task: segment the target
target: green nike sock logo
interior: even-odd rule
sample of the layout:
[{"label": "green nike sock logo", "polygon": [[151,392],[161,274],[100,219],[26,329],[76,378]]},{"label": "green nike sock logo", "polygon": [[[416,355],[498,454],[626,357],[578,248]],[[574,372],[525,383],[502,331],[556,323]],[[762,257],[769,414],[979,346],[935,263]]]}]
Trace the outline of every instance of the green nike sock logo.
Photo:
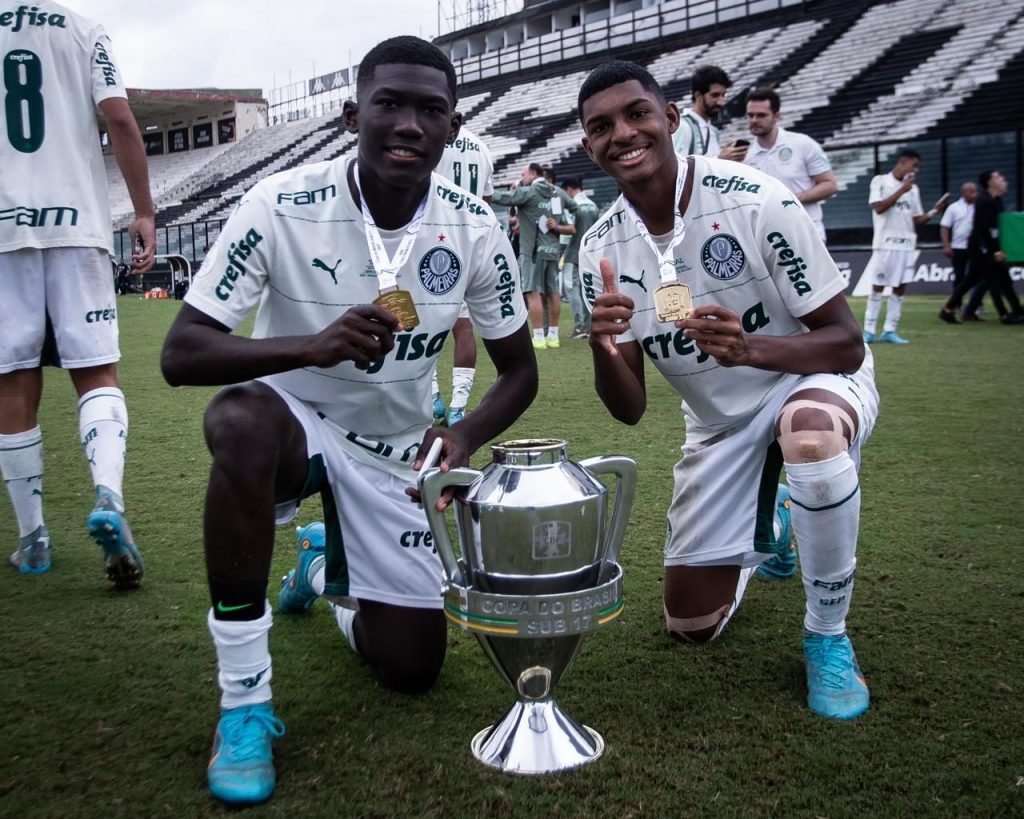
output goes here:
[{"label": "green nike sock logo", "polygon": [[227,606],[222,602],[218,601],[216,608],[218,612],[227,613],[237,611],[253,606],[252,603],[247,603],[239,605]]}]

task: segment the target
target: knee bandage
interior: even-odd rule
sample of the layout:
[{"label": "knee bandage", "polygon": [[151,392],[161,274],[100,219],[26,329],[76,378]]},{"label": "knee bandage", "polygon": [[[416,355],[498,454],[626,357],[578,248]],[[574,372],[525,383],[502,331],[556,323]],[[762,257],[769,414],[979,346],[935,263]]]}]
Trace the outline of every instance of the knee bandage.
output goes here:
[{"label": "knee bandage", "polygon": [[721,632],[727,622],[732,606],[731,604],[725,604],[709,614],[688,618],[681,618],[670,616],[666,605],[664,611],[666,627],[670,635],[677,637],[686,642],[698,642],[689,635],[713,628],[715,629],[708,641],[715,639]]},{"label": "knee bandage", "polygon": [[[810,400],[795,400],[785,404],[779,415],[779,431],[778,442],[783,452],[784,460],[788,463],[804,463],[828,460],[848,451],[856,426],[854,420],[846,410],[834,404]],[[831,420],[832,430],[793,430],[793,416],[801,409],[813,409],[825,413]]]}]

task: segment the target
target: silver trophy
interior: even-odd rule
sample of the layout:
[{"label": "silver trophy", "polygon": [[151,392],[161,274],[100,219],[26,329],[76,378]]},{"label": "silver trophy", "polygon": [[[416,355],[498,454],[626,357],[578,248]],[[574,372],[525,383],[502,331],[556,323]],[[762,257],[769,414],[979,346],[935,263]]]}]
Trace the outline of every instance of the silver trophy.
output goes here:
[{"label": "silver trophy", "polygon": [[[512,440],[492,446],[493,462],[483,470],[428,471],[419,483],[424,506],[445,572],[444,605],[446,616],[460,627],[473,632],[498,671],[519,697],[500,721],[477,734],[470,745],[477,759],[503,771],[519,773],[548,773],[577,767],[600,757],[605,743],[597,732],[572,720],[553,700],[553,690],[579,648],[582,638],[618,616],[623,609],[622,570],[617,560],[635,490],[636,462],[624,457],[597,457],[576,464],[568,459],[564,440]],[[467,489],[456,494],[455,514],[461,554],[454,551],[444,514],[434,508],[443,491],[452,485]],[[608,489],[598,478],[602,474],[617,478],[612,519],[607,520]]]}]

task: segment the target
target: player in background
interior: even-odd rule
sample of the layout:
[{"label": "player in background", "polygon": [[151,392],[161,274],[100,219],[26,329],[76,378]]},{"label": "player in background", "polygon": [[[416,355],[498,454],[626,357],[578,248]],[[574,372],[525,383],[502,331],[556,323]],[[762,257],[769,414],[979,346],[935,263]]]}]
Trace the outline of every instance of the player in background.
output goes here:
[{"label": "player in background", "polygon": [[733,142],[723,148],[720,143],[720,131],[712,122],[723,110],[727,101],[727,91],[733,85],[726,72],[718,66],[706,65],[696,68],[691,81],[691,106],[682,111],[679,127],[673,136],[674,150],[681,156],[695,155],[710,156],[742,162],[747,150],[747,141]]},{"label": "player in background", "polygon": [[124,513],[123,483],[128,417],[123,393],[118,386],[117,363],[120,357],[114,283],[109,259],[112,255],[110,202],[96,121],[97,108],[105,119],[111,147],[135,208],[129,231],[133,243],[132,270],[141,274],[153,265],[155,249],[154,213],[144,148],[108,38],[101,25],[55,3],[42,0],[33,4],[0,1],[0,57],[6,102],[0,115],[0,281],[6,318],[0,329],[0,468],[15,510],[21,540],[9,562],[23,574],[43,573],[51,568],[51,543],[43,518],[42,435],[38,422],[44,363],[67,368],[77,393],[79,430],[95,490],[95,504],[86,528],[102,548],[105,573],[118,589],[136,588],[142,578],[143,562]]},{"label": "player in background", "polygon": [[[432,382],[432,410],[435,423],[444,420],[448,426],[461,421],[474,383],[477,349],[472,323],[464,306],[452,330],[453,343],[452,398],[446,409],[439,387],[435,370]],[[436,171],[462,188],[490,203],[493,192],[493,162],[489,149],[472,131],[462,126],[454,141],[447,145]]]},{"label": "player in background", "polygon": [[[863,274],[871,283],[871,291],[867,298],[863,336],[865,341],[904,345],[910,342],[897,333],[906,286],[912,280],[918,256],[916,226],[925,224],[944,210],[949,197],[945,194],[926,214],[921,204],[920,192],[915,182],[920,166],[920,154],[910,149],[902,149],[890,173],[877,175],[870,181],[869,202],[872,209],[873,233],[872,253]],[[891,287],[882,335],[876,335],[878,319],[882,308],[883,292],[886,286]]]},{"label": "player in background", "polygon": [[[426,515],[409,495],[433,441],[442,439],[441,470],[465,465],[474,451],[508,427],[530,404],[537,390],[537,372],[517,270],[507,238],[488,208],[432,173],[459,126],[454,67],[438,48],[416,37],[397,37],[375,46],[363,59],[357,85],[358,103],[345,102],[346,125],[358,135],[357,154],[274,174],[246,193],[198,272],[165,342],[161,365],[170,384],[226,385],[205,412],[205,436],[213,458],[203,525],[211,608],[207,620],[217,655],[222,708],[208,773],[210,792],[228,803],[254,803],[269,799],[276,781],[270,742],[285,731],[271,704],[270,606],[266,598],[276,524],[294,519],[299,501],[318,491],[324,503],[324,546],[317,561],[314,531],[300,532],[296,583],[281,592],[282,610],[304,610],[321,593],[332,603],[340,631],[387,688],[409,693],[429,690],[440,673],[447,641],[441,594],[442,564],[430,544]],[[465,302],[496,370],[496,381],[471,415],[447,429],[431,428],[430,385],[436,359]],[[327,195],[315,203],[295,204],[291,192],[321,190]],[[231,332],[258,306],[251,339]]]},{"label": "player in background", "polygon": [[665,548],[664,609],[668,633],[683,642],[706,642],[718,637],[737,610],[752,572],[780,546],[772,529],[778,476],[784,462],[792,499],[792,522],[799,546],[806,601],[803,638],[809,707],[821,716],[850,720],[868,709],[869,694],[845,629],[854,583],[860,502],[858,470],[860,448],[873,427],[878,405],[870,355],[843,294],[846,285],[805,211],[784,206],[792,194],[777,180],[750,168],[742,186],[735,184],[735,165],[712,157],[677,157],[670,141],[680,116],[646,68],[617,60],[597,67],[582,85],[578,100],[586,152],[623,192],[583,239],[581,257],[584,291],[592,308],[591,346],[597,393],[615,419],[635,425],[647,409],[646,358],[681,396],[687,435],[677,464]]},{"label": "player in background", "polygon": [[584,302],[579,266],[579,253],[582,237],[596,221],[600,211],[597,206],[584,191],[581,180],[574,178],[567,178],[564,182],[564,190],[573,198],[577,205],[577,212],[571,215],[573,231],[568,242],[563,259],[563,272],[574,317],[573,339],[583,339],[589,337],[590,321],[590,314]]},{"label": "player in background", "polygon": [[746,114],[749,130],[756,140],[746,154],[745,163],[783,182],[805,209],[817,228],[822,241],[826,240],[822,202],[837,192],[838,184],[830,162],[821,146],[809,136],[782,128],[779,95],[772,88],[756,88],[747,93]]}]

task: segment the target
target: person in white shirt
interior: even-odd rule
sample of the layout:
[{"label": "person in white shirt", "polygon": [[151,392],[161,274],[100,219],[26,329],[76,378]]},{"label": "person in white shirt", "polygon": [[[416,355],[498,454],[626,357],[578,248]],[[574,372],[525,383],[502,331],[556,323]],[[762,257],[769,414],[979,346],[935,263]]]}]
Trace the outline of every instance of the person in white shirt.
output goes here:
[{"label": "person in white shirt", "polygon": [[780,182],[752,168],[738,180],[734,164],[710,157],[678,157],[670,142],[680,116],[647,70],[633,63],[614,61],[599,65],[584,82],[577,99],[587,153],[623,192],[583,238],[580,256],[584,296],[592,312],[590,343],[597,394],[613,417],[626,424],[638,424],[656,390],[647,386],[647,367],[660,373],[681,399],[686,438],[675,476],[664,554],[664,615],[668,633],[684,643],[716,640],[735,613],[757,566],[782,556],[789,544],[773,528],[779,471],[784,464],[791,495],[791,521],[798,541],[805,597],[804,647],[809,709],[827,718],[853,719],[868,709],[870,696],[845,628],[854,586],[860,503],[858,471],[861,447],[870,435],[879,409],[871,357],[844,296],[845,283],[805,211],[784,206],[791,194]]},{"label": "person in white shirt", "polygon": [[[465,465],[474,451],[512,424],[533,401],[538,380],[515,259],[503,231],[487,206],[433,171],[459,127],[454,67],[441,50],[417,37],[396,37],[375,46],[361,62],[356,103],[346,102],[343,111],[349,129],[359,135],[357,153],[271,175],[245,194],[207,256],[166,339],[160,363],[171,385],[227,385],[212,401],[205,414],[205,435],[212,457],[203,529],[211,608],[207,620],[217,655],[222,710],[207,779],[213,796],[236,805],[269,799],[276,782],[270,742],[285,731],[271,707],[270,607],[266,597],[276,524],[294,518],[300,500],[319,491],[325,512],[323,560],[309,561],[301,538],[294,585],[283,585],[278,609],[303,612],[321,594],[331,602],[341,632],[387,688],[409,693],[429,690],[441,671],[447,640],[440,585],[442,569],[414,483],[434,441],[441,439],[441,470]],[[447,429],[431,428],[430,383],[436,359],[465,302],[498,376],[473,413]],[[255,307],[257,313],[251,337],[232,332]]]},{"label": "person in white shirt", "polygon": [[[961,197],[947,208],[940,221],[940,234],[944,254],[951,259],[953,271],[953,290],[954,296],[966,276],[969,258],[969,241],[973,227],[974,213],[974,202],[977,196],[977,185],[972,182],[965,182],[960,189]],[[956,299],[941,308],[938,318],[949,323],[959,323],[956,315],[961,306],[962,299]]]},{"label": "person in white shirt", "polygon": [[142,274],[153,265],[155,250],[154,213],[144,146],[104,27],[57,3],[39,0],[32,4],[0,0],[0,43],[6,96],[0,137],[0,281],[5,319],[0,325],[0,468],[14,507],[21,539],[9,562],[23,574],[39,574],[50,570],[50,537],[43,519],[43,456],[38,414],[43,383],[42,365],[51,364],[67,369],[78,396],[79,429],[95,492],[95,507],[87,519],[87,529],[102,549],[105,575],[120,590],[140,585],[143,561],[124,513],[123,482],[129,416],[116,371],[120,359],[115,288],[109,260],[113,253],[109,192],[97,125],[97,112],[105,118],[109,142],[132,201],[135,215],[130,225],[132,271]]},{"label": "person in white shirt", "polygon": [[718,66],[706,65],[696,68],[691,81],[691,106],[682,111],[679,128],[673,135],[674,151],[681,156],[696,155],[710,156],[742,162],[747,149],[746,141],[734,142],[724,147],[720,143],[720,131],[711,121],[723,110],[727,101],[727,91],[733,85],[726,72]]},{"label": "person in white shirt", "polygon": [[[435,422],[443,421],[449,425],[459,422],[464,416],[475,378],[477,347],[472,324],[464,307],[452,330],[453,344],[452,396],[447,408],[441,395],[435,368],[432,384],[432,409]],[[485,143],[468,128],[461,127],[455,140],[447,145],[436,172],[489,204],[493,194],[493,159]]]},{"label": "person in white shirt", "polygon": [[928,212],[924,212],[915,179],[920,168],[920,154],[910,149],[902,149],[890,173],[877,175],[870,181],[869,202],[872,209],[873,233],[872,254],[863,274],[871,283],[871,291],[868,296],[864,322],[864,340],[869,343],[876,341],[876,332],[885,287],[891,287],[885,323],[877,341],[904,345],[910,342],[897,333],[906,286],[912,279],[918,256],[916,226],[926,223],[944,209],[948,196],[941,197]]},{"label": "person in white shirt", "polygon": [[810,136],[781,128],[780,97],[773,89],[764,87],[754,89],[747,94],[746,115],[750,133],[757,138],[748,150],[744,162],[782,181],[802,205],[817,227],[822,240],[826,239],[823,216],[822,202],[837,193],[838,185],[831,164],[821,146]]}]

